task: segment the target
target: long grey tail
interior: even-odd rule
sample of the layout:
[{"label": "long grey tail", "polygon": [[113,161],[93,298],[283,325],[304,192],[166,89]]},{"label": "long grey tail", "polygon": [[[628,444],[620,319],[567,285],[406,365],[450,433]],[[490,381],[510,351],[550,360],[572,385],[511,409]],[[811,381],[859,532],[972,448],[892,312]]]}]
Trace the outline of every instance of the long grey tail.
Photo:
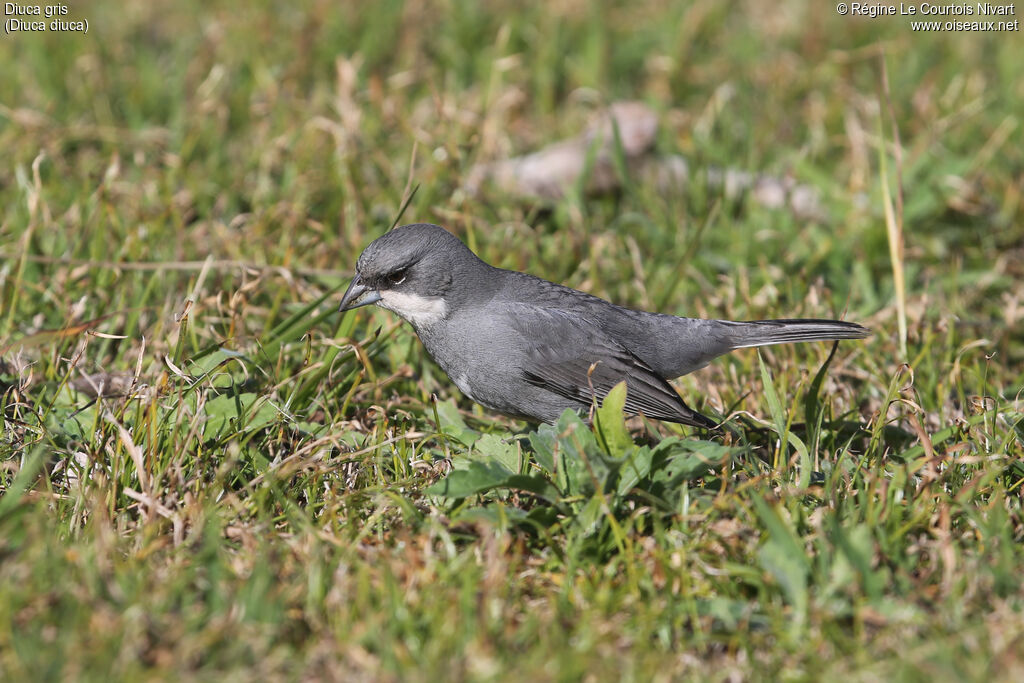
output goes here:
[{"label": "long grey tail", "polygon": [[842,321],[818,319],[780,319],[743,322],[724,322],[730,329],[729,340],[733,349],[745,348],[787,343],[867,338],[871,334],[871,330],[856,323]]}]

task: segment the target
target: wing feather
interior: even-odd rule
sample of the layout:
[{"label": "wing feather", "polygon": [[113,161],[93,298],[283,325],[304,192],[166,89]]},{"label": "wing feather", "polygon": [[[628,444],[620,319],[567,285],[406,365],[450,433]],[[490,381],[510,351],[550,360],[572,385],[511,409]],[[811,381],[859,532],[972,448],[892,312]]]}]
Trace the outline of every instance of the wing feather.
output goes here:
[{"label": "wing feather", "polygon": [[595,399],[601,401],[615,385],[624,380],[627,386],[626,411],[633,414],[642,413],[649,418],[714,429],[716,423],[687,406],[677,392],[648,366],[590,322],[561,310],[517,305],[521,310],[514,311],[515,326],[527,347],[528,367],[523,368],[524,379],[533,385],[543,388],[586,407]]}]

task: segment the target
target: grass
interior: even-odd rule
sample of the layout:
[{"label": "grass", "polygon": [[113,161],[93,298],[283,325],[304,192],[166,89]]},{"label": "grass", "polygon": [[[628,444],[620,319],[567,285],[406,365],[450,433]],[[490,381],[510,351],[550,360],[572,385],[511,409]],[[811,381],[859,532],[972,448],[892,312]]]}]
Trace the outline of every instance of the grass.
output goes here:
[{"label": "grass", "polygon": [[[793,679],[1018,680],[1023,670],[1024,326],[1020,43],[1015,34],[914,34],[901,18],[857,20],[801,3],[482,3],[409,1],[376,3],[254,3],[244,12],[227,3],[92,3],[69,11],[90,21],[89,34],[11,34],[0,45],[0,346],[0,678],[7,680],[267,679]],[[474,407],[429,360],[410,330],[382,310],[333,313],[360,249],[390,226],[417,185],[402,220],[443,222],[488,261],[566,283],[631,306],[726,319],[847,316],[877,330],[867,342],[790,347],[738,352],[675,384],[695,409],[735,418],[718,436],[656,423],[625,425],[611,400],[591,430],[572,418],[539,430]],[[579,196],[540,206],[495,194],[472,199],[459,190],[471,165],[576,135],[594,102],[641,98],[662,112],[659,151],[686,155],[697,174],[691,186],[666,194],[632,181],[616,197]],[[720,195],[701,170],[726,167],[793,176],[818,190],[829,215],[815,222]],[[906,352],[902,352],[898,308],[906,318]]]}]

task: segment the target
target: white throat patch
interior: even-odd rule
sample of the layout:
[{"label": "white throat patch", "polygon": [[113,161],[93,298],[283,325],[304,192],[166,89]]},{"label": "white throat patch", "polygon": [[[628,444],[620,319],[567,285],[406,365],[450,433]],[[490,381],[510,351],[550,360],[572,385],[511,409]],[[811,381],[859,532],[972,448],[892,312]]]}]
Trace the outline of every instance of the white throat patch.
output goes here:
[{"label": "white throat patch", "polygon": [[392,311],[416,327],[428,327],[442,320],[447,314],[447,305],[442,297],[425,297],[415,294],[384,290],[380,292],[381,298],[376,304],[381,307]]}]

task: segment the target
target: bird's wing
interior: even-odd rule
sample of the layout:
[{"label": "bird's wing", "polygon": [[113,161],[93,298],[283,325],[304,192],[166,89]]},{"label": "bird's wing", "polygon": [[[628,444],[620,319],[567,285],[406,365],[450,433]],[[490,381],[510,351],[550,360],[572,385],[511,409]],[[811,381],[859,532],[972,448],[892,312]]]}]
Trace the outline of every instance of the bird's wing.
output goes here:
[{"label": "bird's wing", "polygon": [[568,311],[518,304],[508,312],[527,349],[524,377],[530,383],[586,406],[595,398],[602,400],[615,385],[625,379],[627,386],[626,411],[633,414],[642,413],[650,418],[714,429],[716,423],[688,407],[672,387],[649,367],[591,322]]}]

